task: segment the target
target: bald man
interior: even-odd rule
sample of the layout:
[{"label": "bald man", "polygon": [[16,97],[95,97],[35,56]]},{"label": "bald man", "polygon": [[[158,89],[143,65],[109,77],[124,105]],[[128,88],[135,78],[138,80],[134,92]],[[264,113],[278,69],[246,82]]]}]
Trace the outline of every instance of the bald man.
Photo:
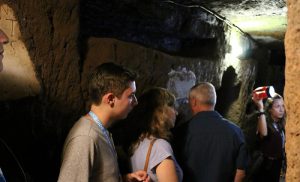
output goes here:
[{"label": "bald man", "polygon": [[237,182],[242,181],[245,175],[247,156],[244,137],[240,128],[236,125],[222,117],[219,113],[214,110],[217,98],[215,88],[211,83],[203,82],[191,87],[189,94],[189,103],[193,116],[191,120],[187,124],[185,128],[186,129],[183,146],[183,168],[185,176],[184,181],[193,182]]},{"label": "bald man", "polygon": [[4,50],[3,45],[7,43],[8,43],[9,40],[7,35],[0,29],[0,73],[3,69],[3,61],[2,63]]}]

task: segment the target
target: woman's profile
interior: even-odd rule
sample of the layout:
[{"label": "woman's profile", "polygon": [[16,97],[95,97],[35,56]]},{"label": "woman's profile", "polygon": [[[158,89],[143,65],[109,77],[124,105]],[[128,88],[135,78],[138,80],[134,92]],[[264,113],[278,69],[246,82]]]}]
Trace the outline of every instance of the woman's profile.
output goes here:
[{"label": "woman's profile", "polygon": [[282,96],[276,93],[274,96],[267,99],[264,107],[263,99],[258,97],[254,94],[252,98],[257,107],[258,111],[257,118],[258,116],[257,132],[259,139],[259,147],[263,154],[264,158],[262,165],[259,170],[253,181],[268,181],[277,182],[280,180],[280,176],[282,169],[284,163],[285,165],[285,122],[286,114],[285,110],[284,103]]},{"label": "woman's profile", "polygon": [[[141,95],[139,99],[139,104],[134,109],[131,116],[129,118],[135,122],[138,126],[136,126],[139,130],[139,135],[131,145],[130,149],[132,170],[143,170],[145,166],[146,166],[146,170],[152,181],[165,182],[163,181],[173,182],[182,181],[183,174],[174,156],[173,151],[169,142],[171,135],[170,129],[174,127],[177,113],[175,106],[175,99],[174,95],[164,88],[151,88]],[[145,164],[148,152],[149,154],[149,161],[148,165]],[[150,143],[153,142],[152,148],[151,150]]]}]

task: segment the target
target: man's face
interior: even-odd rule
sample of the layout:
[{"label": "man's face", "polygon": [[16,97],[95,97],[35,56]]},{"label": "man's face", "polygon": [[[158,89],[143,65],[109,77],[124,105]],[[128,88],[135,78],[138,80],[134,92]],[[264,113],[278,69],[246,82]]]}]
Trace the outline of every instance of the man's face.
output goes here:
[{"label": "man's face", "polygon": [[3,56],[4,50],[3,45],[7,43],[9,39],[8,38],[6,34],[0,29],[0,73],[3,69],[3,64],[2,59],[3,61]]},{"label": "man's face", "polygon": [[129,87],[123,92],[120,98],[115,97],[115,112],[116,120],[123,119],[125,119],[129,113],[133,108],[133,107],[137,105],[138,103],[136,96],[135,97],[136,87],[135,83],[134,81],[129,83]]}]

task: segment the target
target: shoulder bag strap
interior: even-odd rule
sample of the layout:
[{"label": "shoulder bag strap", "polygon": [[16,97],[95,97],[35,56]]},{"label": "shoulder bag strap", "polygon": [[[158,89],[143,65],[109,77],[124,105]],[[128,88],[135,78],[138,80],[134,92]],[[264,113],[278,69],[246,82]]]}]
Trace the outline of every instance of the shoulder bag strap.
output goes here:
[{"label": "shoulder bag strap", "polygon": [[157,139],[152,139],[154,140],[151,140],[148,150],[145,163],[144,167],[144,171],[147,171],[148,166],[149,162],[149,160],[152,148],[153,145],[156,140]]}]

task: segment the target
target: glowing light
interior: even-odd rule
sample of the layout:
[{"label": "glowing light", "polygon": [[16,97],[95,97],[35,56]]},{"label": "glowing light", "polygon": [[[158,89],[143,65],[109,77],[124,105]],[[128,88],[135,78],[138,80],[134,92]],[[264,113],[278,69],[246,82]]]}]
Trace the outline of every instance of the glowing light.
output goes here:
[{"label": "glowing light", "polygon": [[223,61],[224,61],[224,68],[229,68],[227,67],[231,66],[237,71],[235,72],[239,72],[240,68],[240,60],[231,54],[230,53],[226,53],[225,58]]},{"label": "glowing light", "polygon": [[231,50],[231,54],[232,56],[237,57],[241,56],[243,53],[243,48],[240,42],[240,35],[236,32],[232,31],[234,32],[231,32],[230,39]]},{"label": "glowing light", "polygon": [[258,21],[242,21],[244,22],[240,22],[238,23],[238,27],[239,27],[244,30],[255,29],[262,28],[260,27],[266,26],[266,23],[268,22]]},{"label": "glowing light", "polygon": [[247,16],[231,17],[230,20],[231,22],[240,28],[245,32],[247,32],[251,34],[252,35],[258,35],[260,36],[273,34],[272,35],[279,38],[284,38],[285,32],[287,25],[287,17],[285,16],[279,16],[273,15],[275,16],[261,16],[257,17],[253,16]]}]

